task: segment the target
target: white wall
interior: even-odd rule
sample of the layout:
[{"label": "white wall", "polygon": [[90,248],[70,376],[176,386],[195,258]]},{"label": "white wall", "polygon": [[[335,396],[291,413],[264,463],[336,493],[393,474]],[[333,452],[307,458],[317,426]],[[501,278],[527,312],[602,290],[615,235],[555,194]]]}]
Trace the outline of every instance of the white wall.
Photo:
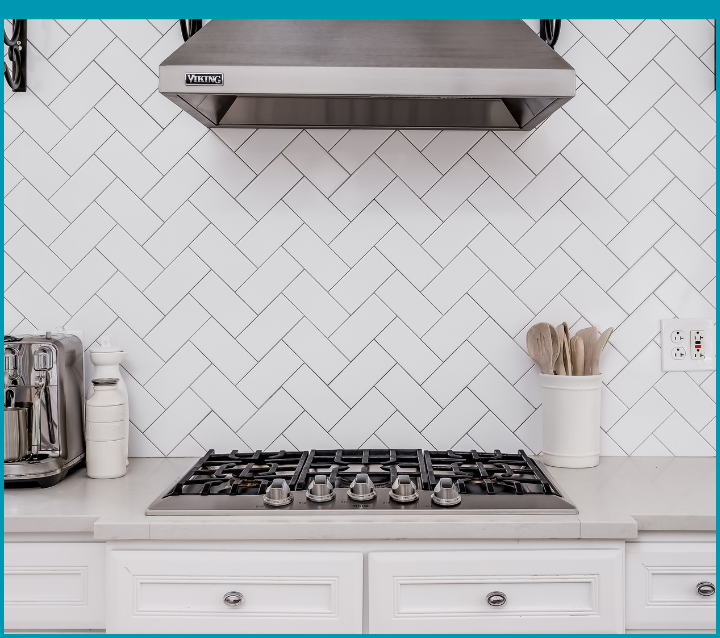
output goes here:
[{"label": "white wall", "polygon": [[530,133],[253,130],[209,131],[156,92],[158,64],[181,43],[180,28],[171,21],[59,21],[29,21],[29,92],[5,95],[5,333],[33,332],[64,325],[84,329],[89,344],[109,332],[129,351],[125,367],[131,402],[133,455],[199,455],[205,450],[373,446],[539,450],[541,445],[538,376],[524,350],[526,327],[538,321],[617,328],[603,357],[604,389],[602,452],[607,455],[715,455],[715,374],[661,373],[657,337],[660,317],[715,317],[715,114],[713,26],[709,21],[564,21],[557,49],[578,71],[578,96]]}]

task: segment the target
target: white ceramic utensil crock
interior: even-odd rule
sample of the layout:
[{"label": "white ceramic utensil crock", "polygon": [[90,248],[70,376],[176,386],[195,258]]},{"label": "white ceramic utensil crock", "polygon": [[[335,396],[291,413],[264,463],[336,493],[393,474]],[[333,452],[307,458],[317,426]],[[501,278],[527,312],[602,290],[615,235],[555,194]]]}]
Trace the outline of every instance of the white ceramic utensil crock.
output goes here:
[{"label": "white ceramic utensil crock", "polygon": [[542,408],[543,436],[542,461],[549,466],[572,468],[586,468],[598,465],[600,457],[600,426],[602,375],[578,376],[567,376],[540,374],[542,393]]}]

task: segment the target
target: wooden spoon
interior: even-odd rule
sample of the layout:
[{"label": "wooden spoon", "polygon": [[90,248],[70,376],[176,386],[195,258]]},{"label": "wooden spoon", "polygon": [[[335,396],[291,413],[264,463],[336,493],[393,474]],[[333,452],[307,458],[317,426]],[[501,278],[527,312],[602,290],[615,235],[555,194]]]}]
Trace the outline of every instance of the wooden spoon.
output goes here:
[{"label": "wooden spoon", "polygon": [[571,375],[570,368],[570,360],[569,341],[566,339],[564,323],[556,327],[559,344],[559,354],[554,368],[555,374],[567,376]]},{"label": "wooden spoon", "polygon": [[552,362],[553,368],[560,352],[560,343],[556,329],[551,324],[546,324],[548,327],[550,332],[552,344]]},{"label": "wooden spoon", "polygon": [[543,374],[553,374],[552,349],[552,337],[547,323],[539,323],[532,326],[528,331],[526,338],[528,352],[531,357],[538,366]]},{"label": "wooden spoon", "polygon": [[584,344],[582,338],[577,334],[570,339],[571,355],[571,362],[573,374],[575,376],[584,376]]},{"label": "wooden spoon", "polygon": [[595,346],[593,361],[592,365],[591,374],[600,374],[599,365],[599,360],[601,352],[603,351],[614,329],[615,328],[610,327],[601,334]]},{"label": "wooden spoon", "polygon": [[554,365],[554,374],[562,376],[566,376],[566,370],[564,364],[564,341],[562,337],[562,333],[556,330],[558,332],[559,352],[557,359]]},{"label": "wooden spoon", "polygon": [[584,350],[584,368],[583,375],[587,376],[592,374],[591,370],[593,365],[595,348],[598,337],[597,329],[593,326],[580,330],[576,334],[576,336],[580,336],[583,342]]},{"label": "wooden spoon", "polygon": [[563,330],[563,335],[564,347],[563,354],[565,358],[564,365],[565,363],[566,373],[568,376],[572,376],[572,368],[570,346],[570,335],[568,326],[566,322],[563,322],[562,326]]}]

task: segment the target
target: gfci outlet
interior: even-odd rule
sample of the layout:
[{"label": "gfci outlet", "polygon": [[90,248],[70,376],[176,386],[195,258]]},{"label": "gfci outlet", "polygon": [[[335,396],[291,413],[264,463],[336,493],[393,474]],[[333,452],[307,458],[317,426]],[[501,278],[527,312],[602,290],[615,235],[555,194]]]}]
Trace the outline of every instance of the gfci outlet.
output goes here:
[{"label": "gfci outlet", "polygon": [[674,319],[661,321],[662,367],[662,371],[688,371],[715,370],[716,366],[715,337],[715,323],[705,319]]}]

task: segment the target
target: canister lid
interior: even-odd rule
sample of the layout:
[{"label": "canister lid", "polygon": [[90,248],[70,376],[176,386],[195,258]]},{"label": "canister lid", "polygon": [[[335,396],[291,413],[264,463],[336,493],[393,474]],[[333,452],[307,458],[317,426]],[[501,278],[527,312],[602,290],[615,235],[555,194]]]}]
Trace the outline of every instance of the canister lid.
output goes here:
[{"label": "canister lid", "polygon": [[93,386],[99,386],[103,387],[108,386],[114,386],[118,384],[118,378],[100,378],[98,379],[93,379],[92,382]]},{"label": "canister lid", "polygon": [[112,335],[108,335],[100,338],[98,346],[94,346],[89,349],[89,353],[99,353],[118,352],[122,352],[122,347],[113,344],[113,339]]}]

